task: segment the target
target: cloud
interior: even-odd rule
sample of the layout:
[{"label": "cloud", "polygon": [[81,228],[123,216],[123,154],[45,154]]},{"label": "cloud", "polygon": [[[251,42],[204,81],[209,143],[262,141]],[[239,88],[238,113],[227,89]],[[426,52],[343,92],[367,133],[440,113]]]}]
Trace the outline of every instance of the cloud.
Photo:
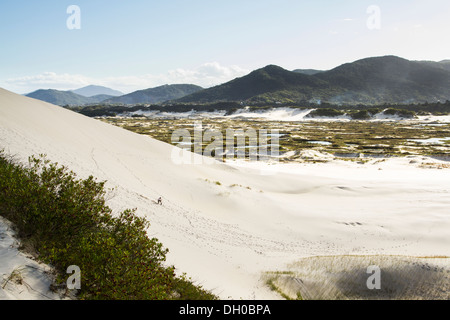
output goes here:
[{"label": "cloud", "polygon": [[57,74],[53,72],[44,72],[44,73],[37,75],[8,79],[4,82],[10,87],[17,89],[14,91],[19,91],[28,92],[33,91],[33,88],[40,89],[50,89],[66,90],[70,88],[78,88],[84,86],[89,85],[91,80],[87,77],[81,75],[61,74]]},{"label": "cloud", "polygon": [[166,84],[176,84],[187,83],[199,85],[203,87],[209,87],[220,84],[245,75],[249,73],[249,70],[236,66],[224,66],[216,62],[209,62],[199,66],[194,69],[185,69],[181,68],[170,70],[162,74],[151,74],[96,78],[75,74],[60,74],[53,72],[45,72],[41,74],[7,79],[0,85],[15,92],[22,93],[28,93],[40,89],[72,90],[89,85],[100,85],[112,88],[126,93],[134,91],[158,86]]}]

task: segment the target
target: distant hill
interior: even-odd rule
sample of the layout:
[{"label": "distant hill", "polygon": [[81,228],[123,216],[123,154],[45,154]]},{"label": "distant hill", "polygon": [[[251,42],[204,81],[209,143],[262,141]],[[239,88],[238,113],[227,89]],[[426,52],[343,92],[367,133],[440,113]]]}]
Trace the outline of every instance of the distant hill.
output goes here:
[{"label": "distant hill", "polygon": [[99,103],[109,99],[114,98],[114,96],[105,94],[100,94],[98,95],[97,95],[89,97],[89,99],[92,101],[88,103]]},{"label": "distant hill", "polygon": [[450,99],[450,70],[447,70],[447,62],[431,63],[419,61],[411,61],[393,56],[385,56],[364,59],[342,65],[329,71],[320,72],[310,75],[299,72],[289,71],[277,66],[271,65],[221,85],[195,93],[177,100],[176,102],[189,103],[210,103],[220,101],[228,101],[252,103],[298,103],[302,101],[319,101],[337,104],[369,104],[392,103],[445,101]]},{"label": "distant hill", "polygon": [[136,91],[119,97],[115,97],[104,101],[104,103],[117,104],[154,104],[176,99],[180,98],[193,93],[203,90],[203,88],[199,86],[188,84],[177,84],[173,85],[165,85],[153,88],[142,90]]},{"label": "distant hill", "polygon": [[441,69],[450,71],[450,60],[444,60],[439,62],[427,61],[417,61],[425,65],[431,66],[434,67]]},{"label": "distant hill", "polygon": [[[168,103],[177,104],[211,104],[219,102],[245,103],[250,105],[277,104],[327,103],[338,105],[346,104],[351,105],[361,104],[372,105],[387,103],[424,103],[450,100],[450,59],[438,62],[428,61],[411,61],[395,56],[383,56],[363,59],[342,65],[327,71],[308,69],[286,70],[278,66],[270,65],[252,72],[247,75],[208,89],[189,84],[166,85],[139,91],[124,95],[112,97],[108,95],[101,94],[88,97],[70,91],[42,90],[35,91],[27,96],[59,105],[79,106],[97,103],[119,105],[152,104]],[[107,91],[112,89],[95,86],[90,86],[74,91],[89,94],[101,90]]]},{"label": "distant hill", "polygon": [[295,69],[297,70],[293,70],[293,72],[301,73],[303,74],[310,75],[314,75],[320,73],[325,72],[325,71],[313,69]]},{"label": "distant hill", "polygon": [[106,95],[116,97],[114,96],[119,96],[123,95],[123,93],[119,91],[111,89],[106,87],[93,85],[89,85],[89,86],[74,90],[70,90],[74,93],[87,97],[91,97],[101,95]]},{"label": "distant hill", "polygon": [[235,79],[227,83],[198,92],[177,100],[177,102],[190,103],[208,103],[220,101],[237,101],[258,100],[258,98],[272,100],[272,103],[279,98],[301,97],[315,90],[325,89],[328,85],[325,81],[300,73],[288,71],[278,66],[270,65],[263,68],[253,71],[249,75]]},{"label": "distant hill", "polygon": [[[51,89],[45,90],[41,89],[26,95],[33,98],[61,106],[80,106],[99,103],[106,104],[154,104],[183,97],[184,96],[204,89],[196,85],[184,84],[179,85],[166,85],[154,88],[138,91],[117,97],[115,96],[104,94],[100,94],[88,97],[76,93],[72,91],[62,91]],[[83,91],[87,94],[88,91]],[[90,92],[94,92],[92,89]]]},{"label": "distant hill", "polygon": [[85,97],[81,95],[75,93],[71,91],[62,91],[51,89],[45,90],[41,89],[31,93],[26,95],[26,96],[40,100],[57,105],[62,106],[67,106],[65,105],[74,106],[81,106],[83,105],[100,103],[101,102],[112,97],[113,96],[107,95],[98,95],[91,97]]},{"label": "distant hill", "polygon": [[57,105],[62,106],[69,105],[73,106],[74,105],[83,105],[88,104],[93,102],[91,98],[85,97],[74,93],[70,91],[61,91],[52,89],[46,90],[41,89],[26,95],[28,97],[34,98],[40,100]]},{"label": "distant hill", "polygon": [[387,102],[420,102],[442,100],[450,99],[450,71],[420,62],[411,61],[394,56],[384,56],[364,59],[342,65],[332,70],[314,76],[328,82],[330,86],[342,89],[341,94],[333,96],[329,95],[322,98],[333,103],[364,103],[373,104]]}]

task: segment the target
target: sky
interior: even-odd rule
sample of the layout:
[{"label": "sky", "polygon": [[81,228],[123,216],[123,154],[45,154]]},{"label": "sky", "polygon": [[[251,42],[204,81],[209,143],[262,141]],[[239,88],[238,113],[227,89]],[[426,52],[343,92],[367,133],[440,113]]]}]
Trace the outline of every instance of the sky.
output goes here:
[{"label": "sky", "polygon": [[329,70],[342,64],[373,56],[395,55],[411,60],[426,60],[439,61],[450,58],[450,43],[447,38],[450,27],[450,1],[446,0],[270,0],[67,0],[0,0],[0,87],[22,94],[41,89],[71,90],[92,84],[105,86],[127,93],[166,84],[189,83],[209,87],[223,83],[270,64],[278,65],[288,70],[301,69]]}]

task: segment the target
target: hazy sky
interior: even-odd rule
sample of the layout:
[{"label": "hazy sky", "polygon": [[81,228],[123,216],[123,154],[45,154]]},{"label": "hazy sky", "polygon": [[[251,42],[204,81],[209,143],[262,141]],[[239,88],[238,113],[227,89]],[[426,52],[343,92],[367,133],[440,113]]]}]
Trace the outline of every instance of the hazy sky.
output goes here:
[{"label": "hazy sky", "polygon": [[[0,87],[20,93],[25,93],[41,88],[74,89],[91,84],[105,85],[127,93],[168,83],[193,83],[206,87],[219,84],[272,63],[290,70],[300,68],[330,69],[344,63],[371,56],[394,55],[413,60],[436,60],[450,59],[450,45],[448,33],[450,29],[450,0],[371,0],[219,0],[70,0],[41,0],[37,1],[15,0],[0,0]],[[66,9],[71,5],[79,6],[80,12],[79,19]],[[67,20],[73,25],[81,29],[68,29]]]}]

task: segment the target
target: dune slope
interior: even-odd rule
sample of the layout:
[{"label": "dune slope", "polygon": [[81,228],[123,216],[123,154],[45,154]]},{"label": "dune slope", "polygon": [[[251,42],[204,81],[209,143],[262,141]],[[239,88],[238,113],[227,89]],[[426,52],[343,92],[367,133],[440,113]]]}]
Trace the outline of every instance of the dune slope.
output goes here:
[{"label": "dune slope", "polygon": [[[29,155],[46,154],[50,160],[67,166],[82,178],[92,174],[99,179],[108,181],[107,186],[113,188],[108,203],[116,212],[128,208],[137,208],[137,214],[147,217],[151,224],[149,234],[157,238],[169,249],[168,262],[224,299],[279,299],[279,295],[269,290],[261,277],[262,272],[280,270],[302,257],[321,255],[361,254],[450,255],[449,237],[450,175],[448,170],[419,169],[400,159],[374,165],[358,166],[341,163],[271,167],[275,174],[262,175],[260,170],[248,167],[206,161],[201,156],[195,156],[200,164],[177,164],[173,156],[178,150],[169,145],[101,122],[44,102],[25,97],[0,89],[0,148],[24,162]],[[163,199],[163,206],[157,205],[156,200],[161,195]]]}]

